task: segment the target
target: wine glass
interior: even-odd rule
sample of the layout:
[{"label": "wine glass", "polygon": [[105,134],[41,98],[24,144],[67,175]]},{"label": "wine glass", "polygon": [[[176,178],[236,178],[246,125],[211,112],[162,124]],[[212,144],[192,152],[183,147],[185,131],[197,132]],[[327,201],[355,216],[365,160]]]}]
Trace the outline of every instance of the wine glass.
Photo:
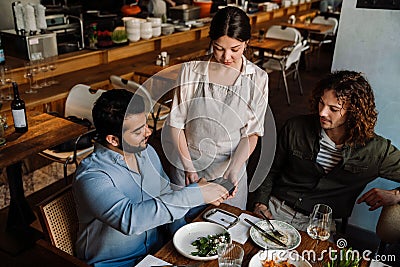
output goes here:
[{"label": "wine glass", "polygon": [[32,82],[33,76],[32,67],[30,63],[28,62],[26,63],[25,64],[25,69],[24,78],[28,79],[29,83],[29,90],[26,90],[25,93],[37,93],[37,90],[33,90],[32,87]]},{"label": "wine glass", "polygon": [[54,79],[54,72],[57,68],[57,64],[55,56],[54,58],[51,58],[48,64],[48,68],[50,72],[50,77],[51,77],[49,81],[47,82],[51,85],[52,85],[60,83]]},{"label": "wine glass", "polygon": [[1,75],[1,81],[2,85],[6,85],[6,88],[8,88],[8,94],[3,98],[6,100],[11,100],[13,99],[11,91],[11,84],[13,80],[12,77],[12,70],[10,66],[6,65],[5,64],[2,68]]},{"label": "wine glass", "polygon": [[49,70],[49,66],[47,60],[43,60],[41,65],[40,66],[40,71],[43,72],[43,82],[41,84],[42,87],[46,87],[50,86],[50,83],[47,82],[47,78],[46,74]]},{"label": "wine glass", "polygon": [[38,81],[38,79],[37,77],[35,81],[33,78],[35,77],[41,72],[40,67],[39,60],[36,60],[31,62],[32,78],[33,83],[31,87],[34,89],[36,89],[43,88],[39,85]]},{"label": "wine glass", "polygon": [[310,217],[309,224],[307,228],[307,232],[310,237],[317,240],[312,250],[314,250],[318,244],[320,240],[323,241],[329,239],[332,220],[332,208],[327,205],[323,204],[316,204]]}]

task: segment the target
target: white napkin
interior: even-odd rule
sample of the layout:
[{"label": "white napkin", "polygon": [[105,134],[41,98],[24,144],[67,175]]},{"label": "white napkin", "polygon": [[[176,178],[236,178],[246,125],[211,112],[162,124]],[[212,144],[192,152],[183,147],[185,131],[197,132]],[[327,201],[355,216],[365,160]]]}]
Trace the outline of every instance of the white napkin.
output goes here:
[{"label": "white napkin", "polygon": [[24,30],[25,28],[23,14],[23,8],[22,4],[18,3],[13,7],[16,20],[16,29],[17,31]]},{"label": "white napkin", "polygon": [[244,244],[247,240],[249,236],[249,230],[252,226],[250,225],[243,220],[246,218],[255,223],[256,223],[261,220],[260,218],[244,213],[242,213],[239,217],[239,221],[236,225],[231,228],[228,229],[233,241],[235,241],[241,244]]},{"label": "white napkin", "polygon": [[35,6],[34,4],[36,22],[37,27],[39,30],[43,30],[47,29],[47,25],[45,17],[45,13],[46,7],[40,4],[36,4]]},{"label": "white napkin", "polygon": [[147,255],[144,259],[139,262],[135,267],[146,267],[153,266],[162,265],[171,264],[158,258],[152,255]]},{"label": "white napkin", "polygon": [[35,15],[34,8],[31,4],[26,4],[23,8],[24,18],[25,26],[25,30],[29,32],[35,32],[37,31]]}]

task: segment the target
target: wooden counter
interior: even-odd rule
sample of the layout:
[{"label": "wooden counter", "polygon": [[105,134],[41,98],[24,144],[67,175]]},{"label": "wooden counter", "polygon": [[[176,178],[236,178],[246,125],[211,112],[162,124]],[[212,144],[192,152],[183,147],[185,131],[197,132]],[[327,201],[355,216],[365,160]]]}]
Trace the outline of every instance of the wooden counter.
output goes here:
[{"label": "wooden counter", "polygon": [[[7,64],[11,66],[13,79],[20,85],[20,90],[21,98],[24,99],[28,110],[37,110],[42,112],[51,111],[56,111],[63,114],[63,108],[66,97],[70,89],[76,84],[81,83],[90,85],[97,88],[107,86],[109,76],[113,74],[128,78],[132,78],[132,74],[142,66],[154,63],[158,54],[162,51],[167,51],[172,60],[181,57],[196,53],[201,50],[206,50],[209,44],[208,35],[209,25],[193,29],[186,32],[180,32],[136,42],[132,42],[127,45],[108,49],[98,50],[84,50],[70,53],[58,56],[57,63],[57,69],[51,73],[60,83],[49,87],[38,89],[38,94],[24,94],[27,87],[27,81],[24,77],[24,61],[16,58],[7,57]],[[310,11],[311,2],[267,12],[259,12],[249,15],[254,33],[258,31],[258,27],[265,27],[265,23],[271,23],[278,19],[282,20],[286,20],[289,15],[304,16],[315,14],[315,11]],[[8,119],[8,123],[11,124],[10,105],[10,101],[3,101],[3,106],[0,112],[6,114]],[[46,74],[48,76],[50,72]]]}]

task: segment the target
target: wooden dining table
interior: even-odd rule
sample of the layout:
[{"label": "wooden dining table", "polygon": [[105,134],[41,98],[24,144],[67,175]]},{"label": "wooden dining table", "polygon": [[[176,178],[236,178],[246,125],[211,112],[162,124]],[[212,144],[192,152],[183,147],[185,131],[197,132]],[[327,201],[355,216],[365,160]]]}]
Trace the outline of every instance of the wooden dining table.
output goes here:
[{"label": "wooden dining table", "polygon": [[[284,48],[289,47],[294,45],[294,41],[266,37],[262,39],[256,38],[250,40],[249,46],[253,48],[253,49],[257,49],[261,51],[267,51],[273,54],[278,53],[284,49]],[[259,55],[262,56],[262,54]]]},{"label": "wooden dining table", "polygon": [[[179,265],[183,265],[199,263],[199,261],[192,260],[181,255],[175,248],[172,241],[167,242],[161,249],[154,254],[154,256],[172,264]],[[317,241],[309,237],[306,232],[300,231],[301,239],[301,243],[295,250],[301,254],[305,250],[311,250],[315,248],[316,255],[320,255],[321,251],[327,251],[331,248],[335,248],[334,244],[328,241],[320,241],[316,247],[315,246]],[[241,245],[244,249],[244,256],[242,264],[243,267],[247,267],[252,257],[258,252],[262,249],[254,243],[250,237],[243,245]],[[226,204],[221,204],[219,208],[230,212],[238,216],[243,213],[246,213],[255,216],[258,216],[248,211],[242,210],[236,207],[231,206]],[[202,261],[200,267],[218,267],[218,260]],[[322,266],[322,261],[316,261],[312,263],[312,266]],[[203,221],[201,214],[193,221]],[[324,256],[328,256],[327,254]]]},{"label": "wooden dining table", "polygon": [[[35,112],[27,112],[28,131],[24,133],[16,133],[12,124],[5,132],[6,143],[0,147],[0,169],[6,168],[7,177],[10,193],[10,203],[8,213],[6,231],[14,233],[29,232],[29,226],[36,218],[25,196],[23,187],[22,176],[22,161],[26,158],[51,147],[58,145],[72,139],[76,138],[88,130],[86,127],[68,120],[45,113]],[[3,242],[8,242],[5,240],[0,241],[0,248]],[[18,244],[15,249],[22,249]]]}]

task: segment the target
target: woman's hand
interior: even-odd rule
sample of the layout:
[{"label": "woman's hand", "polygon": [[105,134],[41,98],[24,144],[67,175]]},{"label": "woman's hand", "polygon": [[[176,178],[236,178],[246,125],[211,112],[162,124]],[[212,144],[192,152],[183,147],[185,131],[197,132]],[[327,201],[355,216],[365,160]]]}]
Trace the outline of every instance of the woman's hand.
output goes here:
[{"label": "woman's hand", "polygon": [[199,178],[197,172],[193,171],[194,172],[190,171],[185,171],[185,184],[188,185],[193,183],[197,183],[199,180]]}]

